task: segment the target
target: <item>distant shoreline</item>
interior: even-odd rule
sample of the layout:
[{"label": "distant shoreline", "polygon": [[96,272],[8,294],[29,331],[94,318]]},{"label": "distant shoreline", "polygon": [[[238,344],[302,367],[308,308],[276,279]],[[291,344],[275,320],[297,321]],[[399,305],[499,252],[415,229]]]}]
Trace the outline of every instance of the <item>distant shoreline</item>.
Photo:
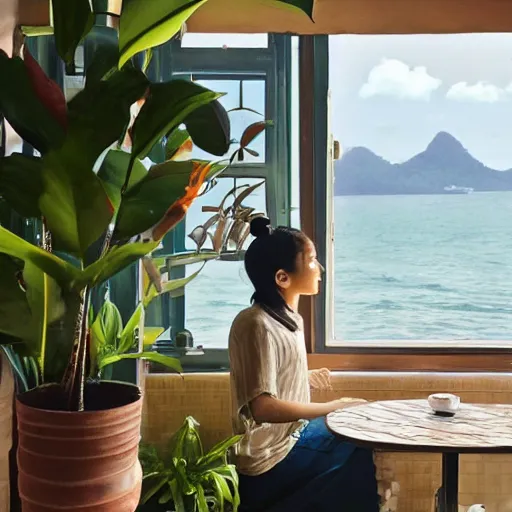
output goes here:
[{"label": "distant shoreline", "polygon": [[486,191],[474,191],[470,194],[460,193],[441,192],[437,192],[429,193],[425,192],[397,193],[360,193],[338,194],[334,194],[334,197],[367,197],[374,196],[372,197],[393,196],[469,196],[477,194],[481,195],[482,194],[508,193],[512,192],[512,190],[490,190]]}]

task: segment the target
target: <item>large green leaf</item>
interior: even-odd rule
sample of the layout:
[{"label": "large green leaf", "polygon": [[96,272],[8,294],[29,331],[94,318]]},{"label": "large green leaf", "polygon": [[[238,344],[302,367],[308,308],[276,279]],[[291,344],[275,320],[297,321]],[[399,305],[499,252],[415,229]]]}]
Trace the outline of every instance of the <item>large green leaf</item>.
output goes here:
[{"label": "large green leaf", "polygon": [[117,68],[119,57],[118,35],[115,28],[95,25],[88,35],[84,43],[84,53],[86,68],[86,82],[88,86],[98,82],[107,77]]},{"label": "large green leaf", "polygon": [[206,454],[197,461],[197,467],[208,467],[214,462],[218,460],[222,461],[223,464],[227,464],[227,453],[230,448],[239,443],[243,436],[241,435],[236,435],[222,441],[217,444]]},{"label": "large green leaf", "polygon": [[78,290],[86,286],[94,286],[100,284],[143,256],[151,252],[158,246],[158,242],[152,242],[150,243],[130,243],[125,245],[113,247],[105,256],[86,268],[77,278],[74,284]]},{"label": "large green leaf", "polygon": [[25,217],[40,217],[41,214],[39,209],[38,204],[42,191],[42,181],[41,176],[42,166],[42,162],[41,158],[33,157],[15,153],[8,157],[0,158],[0,194],[16,212]]},{"label": "large green leaf", "polygon": [[[35,334],[31,310],[28,304],[25,292],[23,291],[18,283],[18,278],[24,265],[14,260],[9,256],[0,253],[0,333],[21,341],[33,339]],[[2,337],[0,342],[6,341],[8,343],[13,340],[6,339]]]},{"label": "large green leaf", "polygon": [[230,146],[231,136],[230,120],[226,111],[219,101],[214,101],[209,104],[201,107],[196,110],[185,120],[185,124],[194,144],[203,150],[213,155],[222,156],[228,152]]},{"label": "large green leaf", "polygon": [[[70,347],[72,340],[72,328],[68,331],[69,339],[52,335],[56,332],[63,332],[63,326],[70,324],[74,326],[77,311],[72,300],[73,295],[69,294],[62,295],[57,283],[28,260],[24,267],[5,254],[0,254],[0,316],[0,332],[24,342],[22,346],[16,349],[21,355],[26,356],[37,362],[34,377],[38,378],[40,373],[44,376],[53,377],[51,369],[59,362],[54,356],[62,346],[62,342]],[[60,361],[64,365],[68,362],[66,358]],[[50,334],[51,342],[45,343]],[[21,284],[26,288],[26,292],[22,291]],[[18,281],[21,277],[21,269],[23,281]],[[58,326],[55,331],[52,326]]]},{"label": "large green leaf", "polygon": [[316,0],[277,0],[279,4],[284,4],[291,7],[295,9],[299,9],[305,13],[313,20],[313,16],[314,2]]},{"label": "large green leaf", "polygon": [[89,0],[52,0],[53,21],[56,45],[59,56],[68,64],[74,62],[75,51],[79,44],[93,26],[94,20]]},{"label": "large green leaf", "polygon": [[205,0],[169,0],[163,1],[131,0],[123,2],[123,8],[121,13],[119,42],[121,57],[120,55],[119,67],[121,67],[136,54],[147,49],[160,45],[168,41],[179,32],[182,26],[193,13],[207,1]]},{"label": "large green leaf", "polygon": [[167,210],[174,202],[185,194],[185,188],[189,182],[190,175],[194,169],[194,162],[190,161],[182,162],[169,161],[153,166],[149,171],[146,177],[128,191],[124,197],[118,215],[115,234],[115,239],[124,239],[142,233],[156,224],[164,215]]},{"label": "large green leaf", "polygon": [[44,381],[56,383],[61,382],[67,367],[71,354],[75,337],[76,324],[83,294],[80,294],[75,291],[63,292],[63,299],[66,305],[66,311],[64,317],[48,326],[47,335],[47,341],[45,349],[43,375]]},{"label": "large green leaf", "polygon": [[69,102],[68,107],[69,123],[70,121],[68,139],[72,138],[72,143],[68,141],[68,146],[74,146],[75,156],[75,161],[83,161],[80,167],[92,169],[96,161],[105,149],[121,138],[124,134],[131,118],[130,107],[143,96],[149,83],[147,79],[143,73],[133,68],[126,68],[113,74],[108,80],[90,83]]},{"label": "large green leaf", "polygon": [[51,148],[59,147],[62,142],[64,135],[63,128],[38,99],[31,84],[24,62],[20,57],[9,58],[5,52],[0,49],[0,111],[18,134],[27,142],[43,154]]},{"label": "large green leaf", "polygon": [[169,82],[152,84],[149,89],[149,94],[134,123],[132,131],[132,137],[133,143],[132,152],[134,156],[143,158],[148,154],[154,145],[159,139],[179,126],[197,109],[212,102],[222,96],[190,81],[182,80],[173,80]]},{"label": "large green leaf", "polygon": [[181,365],[178,359],[174,358],[155,352],[147,351],[149,352],[144,352],[120,354],[116,354],[105,356],[104,358],[100,358],[99,365],[100,369],[106,366],[125,359],[142,359],[158,363],[163,365],[167,368],[171,369],[176,372],[181,373],[183,370]]},{"label": "large green leaf", "polygon": [[75,284],[81,273],[72,265],[52,254],[26,241],[0,226],[0,253],[4,253],[24,261],[29,261],[53,278],[64,288],[70,288]]},{"label": "large green leaf", "polygon": [[93,166],[102,152],[122,136],[130,119],[130,107],[143,93],[147,84],[146,78],[140,73],[133,70],[122,70],[107,81],[94,83],[75,96],[69,104],[69,131],[63,146],[45,156],[42,176],[44,188],[44,192],[40,199],[39,206],[54,237],[56,248],[83,257],[88,247],[105,232],[113,216],[114,210],[99,178],[93,171]]},{"label": "large green leaf", "polygon": [[26,293],[27,301],[31,310],[34,327],[34,337],[26,340],[26,344],[32,357],[36,358],[41,369],[45,368],[45,362],[47,342],[47,327],[63,317],[66,312],[66,305],[63,299],[61,290],[57,283],[40,269],[28,260],[24,265],[23,276],[26,286]]},{"label": "large green leaf", "polygon": [[[115,210],[117,210],[121,202],[121,190],[123,186],[128,168],[130,164],[131,154],[121,150],[110,150],[107,154],[98,172],[98,176],[102,182],[104,188]],[[139,159],[134,159],[133,165],[127,190],[140,181],[147,175],[147,170]]]},{"label": "large green leaf", "polygon": [[90,245],[98,239],[107,228],[112,218],[114,210],[98,176],[79,159],[79,147],[67,142],[59,153],[50,153],[44,159],[42,177],[44,189],[39,201],[39,206],[42,213],[52,234],[54,244],[56,249],[70,253],[82,258]]}]

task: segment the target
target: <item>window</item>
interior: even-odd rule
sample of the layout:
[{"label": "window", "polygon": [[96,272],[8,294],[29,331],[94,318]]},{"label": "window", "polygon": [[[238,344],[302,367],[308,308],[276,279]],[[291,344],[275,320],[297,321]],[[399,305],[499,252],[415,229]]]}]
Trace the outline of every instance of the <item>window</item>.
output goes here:
[{"label": "window", "polygon": [[329,36],[329,86],[331,93],[330,121],[332,134],[340,143],[344,154],[333,166],[334,184],[330,198],[334,222],[334,258],[329,275],[334,281],[334,300],[325,299],[326,325],[332,325],[333,336],[325,329],[327,341],[318,340],[316,350],[333,352],[372,347],[384,350],[394,347],[408,348],[503,349],[509,345],[512,322],[512,260],[510,256],[512,233],[512,161],[509,121],[512,111],[512,73],[508,64],[512,41],[511,34],[473,34],[467,35]]},{"label": "window", "polygon": [[[231,323],[237,313],[249,305],[253,290],[249,279],[245,272],[243,261],[243,252],[238,252],[234,261],[229,252],[221,254],[221,258],[207,263],[196,278],[185,289],[185,327],[192,332],[196,345],[219,348],[226,347]],[[205,223],[214,214],[201,212],[204,206],[218,206],[224,201],[224,208],[231,207],[236,196],[245,189],[258,186],[243,203],[244,206],[254,208],[256,212],[266,212],[266,194],[264,181],[256,178],[220,178],[217,186],[206,195],[197,199],[191,207],[186,219],[186,233],[191,233],[194,228]],[[201,265],[192,265],[187,268],[188,275],[197,271]],[[189,237],[186,243],[187,250],[193,250],[196,246]],[[252,239],[249,235],[242,246],[242,251],[247,248]],[[234,250],[235,246],[229,239],[226,250]],[[212,243],[209,239],[204,248],[212,249]],[[228,195],[231,190],[237,190],[238,194]],[[215,227],[210,231],[215,233]]]},{"label": "window", "polygon": [[[235,141],[225,157],[229,157],[239,147],[238,143],[245,128],[257,121],[268,120],[274,123],[250,144],[251,153],[245,153],[243,161],[237,161],[219,178],[216,186],[204,196],[197,199],[189,210],[185,221],[164,239],[164,248],[160,255],[195,249],[195,244],[189,236],[194,228],[205,223],[213,214],[203,211],[203,206],[219,206],[222,200],[234,187],[238,191],[226,199],[225,207],[245,188],[256,187],[252,193],[244,199],[243,204],[269,216],[274,224],[289,224],[298,191],[298,182],[290,177],[290,161],[298,162],[289,143],[293,136],[295,152],[298,147],[298,130],[291,131],[291,113],[288,104],[292,101],[298,101],[298,95],[292,96],[291,64],[292,40],[291,36],[257,35],[240,35],[186,34],[182,41],[173,42],[170,60],[173,76],[192,80],[210,89],[225,94],[219,100],[229,113],[231,124],[231,136]],[[233,255],[234,244],[230,242],[224,247],[218,260],[208,262],[194,280],[186,286],[182,295],[171,299],[164,297],[157,299],[150,307],[145,321],[148,327],[160,326],[167,330],[161,336],[173,339],[177,332],[187,328],[192,334],[195,347],[202,346],[204,354],[187,355],[181,360],[187,369],[213,369],[226,366],[228,334],[232,321],[238,312],[249,305],[253,289],[243,267],[243,251],[251,241],[249,236],[238,253]],[[172,278],[190,275],[200,269],[199,265],[173,270]],[[217,159],[194,147],[192,158]],[[210,239],[202,248],[212,248]]]}]

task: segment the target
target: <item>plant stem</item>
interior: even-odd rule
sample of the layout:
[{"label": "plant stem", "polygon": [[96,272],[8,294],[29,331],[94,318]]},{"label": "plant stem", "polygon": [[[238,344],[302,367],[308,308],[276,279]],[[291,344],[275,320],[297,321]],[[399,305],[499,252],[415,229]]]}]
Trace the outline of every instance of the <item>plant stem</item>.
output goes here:
[{"label": "plant stem", "polygon": [[[89,318],[89,311],[91,300],[91,289],[88,285],[83,292],[77,318],[72,350],[67,368],[61,384],[68,398],[68,409],[80,412],[84,410],[84,393],[86,377],[88,370],[87,366],[90,356],[90,335],[88,322]],[[99,258],[100,259],[108,252],[112,239],[115,223],[115,221],[107,230]]]},{"label": "plant stem", "polygon": [[88,313],[90,301],[90,288],[86,287],[82,295],[79,311],[77,317],[72,350],[69,362],[64,376],[62,380],[61,385],[67,395],[68,401],[68,410],[80,412],[84,410],[84,394],[86,370],[89,348],[88,337],[89,339],[88,318]]},{"label": "plant stem", "polygon": [[[72,350],[67,368],[64,376],[61,382],[61,386],[64,390],[67,396],[68,402],[68,410],[80,412],[84,410],[84,391],[87,372],[87,365],[90,355],[90,336],[88,322],[90,302],[91,302],[91,290],[88,285],[83,292],[81,300],[79,312],[77,316]],[[99,259],[103,258],[110,248],[116,223],[117,217],[115,215],[113,221],[108,227],[100,254]],[[122,196],[126,192],[134,162],[134,156],[131,157],[124,185],[121,190]]]}]

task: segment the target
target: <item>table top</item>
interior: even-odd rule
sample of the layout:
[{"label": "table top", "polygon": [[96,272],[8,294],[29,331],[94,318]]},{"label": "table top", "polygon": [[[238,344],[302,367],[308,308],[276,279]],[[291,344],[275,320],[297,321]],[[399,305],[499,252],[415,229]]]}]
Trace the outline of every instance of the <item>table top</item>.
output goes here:
[{"label": "table top", "polygon": [[334,412],[328,415],[326,420],[328,428],[334,433],[359,445],[390,451],[480,453],[512,453],[512,405],[482,404],[462,404],[454,417],[444,417],[435,415],[426,400],[397,400],[372,402]]}]

